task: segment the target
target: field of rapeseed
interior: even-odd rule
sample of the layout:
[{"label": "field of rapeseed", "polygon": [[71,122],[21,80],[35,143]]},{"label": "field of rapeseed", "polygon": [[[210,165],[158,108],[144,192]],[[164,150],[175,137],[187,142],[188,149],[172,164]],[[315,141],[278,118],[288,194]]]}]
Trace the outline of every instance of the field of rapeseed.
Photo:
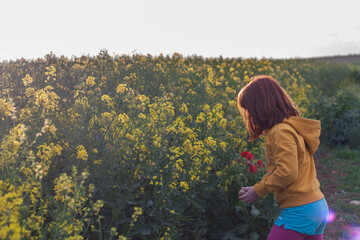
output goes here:
[{"label": "field of rapeseed", "polygon": [[[271,195],[250,206],[237,200],[237,193],[241,186],[252,184],[260,179],[264,170],[261,160],[263,139],[248,143],[248,135],[236,105],[237,92],[255,75],[262,74],[270,75],[279,81],[299,106],[303,116],[323,120],[326,107],[330,108],[341,88],[358,80],[354,70],[350,66],[303,60],[236,59],[184,57],[176,53],[171,56],[134,55],[130,56],[110,56],[105,50],[93,57],[85,56],[70,59],[50,54],[41,59],[31,60],[20,59],[0,64],[0,239],[246,239],[262,239],[267,233],[279,211]],[[327,137],[342,140],[335,134]],[[325,126],[331,127],[332,121]]]}]

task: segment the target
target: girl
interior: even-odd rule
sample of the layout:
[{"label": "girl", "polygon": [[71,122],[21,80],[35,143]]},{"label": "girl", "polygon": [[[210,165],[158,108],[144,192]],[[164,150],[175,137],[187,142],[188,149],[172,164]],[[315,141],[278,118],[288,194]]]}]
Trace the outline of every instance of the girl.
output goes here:
[{"label": "girl", "polygon": [[276,201],[282,210],[269,235],[267,240],[322,240],[329,208],[319,187],[320,183],[316,177],[316,171],[313,156],[319,145],[319,138],[321,129],[319,121],[301,118],[292,100],[278,82],[269,76],[260,75],[253,78],[238,94],[238,107],[247,127],[250,137],[250,141],[257,139],[262,135],[266,135],[265,152],[265,161],[267,174],[263,176],[262,180],[253,186],[241,188],[238,195],[239,199],[247,203],[254,202],[270,193],[274,193]]}]

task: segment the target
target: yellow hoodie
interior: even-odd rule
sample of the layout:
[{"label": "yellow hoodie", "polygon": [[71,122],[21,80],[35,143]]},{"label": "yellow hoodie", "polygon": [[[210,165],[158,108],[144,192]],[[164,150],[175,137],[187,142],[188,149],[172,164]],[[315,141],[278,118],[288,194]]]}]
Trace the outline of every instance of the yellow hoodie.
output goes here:
[{"label": "yellow hoodie", "polygon": [[275,198],[281,209],[291,207],[298,206],[314,202],[323,198],[324,196],[320,190],[320,185],[316,175],[316,171],[313,156],[320,143],[319,138],[321,129],[321,125],[319,121],[297,117],[290,117],[285,119],[280,123],[273,126],[266,135],[265,156],[266,169],[267,173],[261,181],[254,185],[255,192],[261,197],[273,192],[275,194]]}]

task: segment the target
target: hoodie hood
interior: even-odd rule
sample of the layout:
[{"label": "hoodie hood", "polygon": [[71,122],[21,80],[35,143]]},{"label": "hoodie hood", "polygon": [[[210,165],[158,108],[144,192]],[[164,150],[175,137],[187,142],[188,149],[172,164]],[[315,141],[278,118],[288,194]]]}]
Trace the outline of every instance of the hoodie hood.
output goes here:
[{"label": "hoodie hood", "polygon": [[321,122],[317,120],[308,119],[304,118],[291,116],[292,117],[286,118],[282,121],[290,125],[304,138],[305,142],[309,149],[311,155],[313,155],[316,151],[320,143],[320,139],[319,139],[321,131]]}]

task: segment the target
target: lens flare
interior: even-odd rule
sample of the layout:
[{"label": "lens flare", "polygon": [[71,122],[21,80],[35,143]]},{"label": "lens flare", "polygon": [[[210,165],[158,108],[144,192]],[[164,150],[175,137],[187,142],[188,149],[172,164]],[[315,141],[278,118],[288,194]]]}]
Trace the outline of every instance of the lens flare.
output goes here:
[{"label": "lens flare", "polygon": [[348,236],[347,240],[360,240],[360,227],[348,227]]},{"label": "lens flare", "polygon": [[329,212],[327,216],[326,221],[329,223],[333,222],[336,218],[336,215],[334,211],[333,210],[329,208]]}]

